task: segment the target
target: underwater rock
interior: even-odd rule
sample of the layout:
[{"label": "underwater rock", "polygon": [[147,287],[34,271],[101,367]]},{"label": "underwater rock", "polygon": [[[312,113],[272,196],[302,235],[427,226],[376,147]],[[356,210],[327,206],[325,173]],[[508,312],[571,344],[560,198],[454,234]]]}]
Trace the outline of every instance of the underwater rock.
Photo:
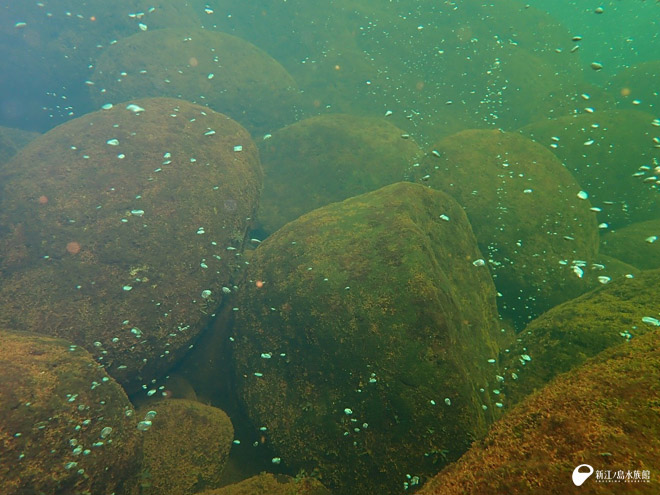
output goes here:
[{"label": "underwater rock", "polygon": [[93,99],[99,106],[107,102],[114,103],[132,98],[164,96],[182,98],[228,115],[254,133],[264,133],[290,123],[295,119],[295,104],[299,95],[294,81],[282,66],[263,51],[246,41],[228,34],[198,29],[163,29],[134,35],[119,41],[105,50],[99,57],[92,78],[95,84],[91,89]]},{"label": "underwater rock", "polygon": [[22,148],[39,135],[38,133],[5,127],[0,126],[0,166],[6,162]]},{"label": "underwater rock", "polygon": [[139,418],[150,417],[151,427],[144,434],[143,448],[144,452],[143,471],[141,478],[141,495],[186,495],[209,489],[217,488],[231,447],[234,431],[229,417],[220,409],[185,399],[166,399],[149,405],[136,413]]},{"label": "underwater rock", "polygon": [[82,347],[58,339],[2,330],[0,334],[0,459],[0,492],[4,495],[22,495],[28,493],[69,494],[99,493],[136,494],[141,455],[141,440],[131,404],[122,389]]},{"label": "underwater rock", "polygon": [[654,137],[659,136],[658,127],[653,126],[654,116],[644,112],[632,110],[605,110],[537,122],[522,128],[521,132],[552,151],[573,174],[582,187],[586,191],[593,206],[602,210],[597,214],[599,222],[608,224],[610,228],[619,228],[630,223],[657,218],[660,210],[660,193],[656,182],[644,182],[647,178],[654,175],[653,169],[657,166],[660,158],[660,147],[655,147]]},{"label": "underwater rock", "polygon": [[[575,370],[558,376],[554,381],[525,400],[494,425],[486,438],[478,442],[456,463],[446,468],[419,491],[420,495],[463,494],[483,495],[508,494],[551,494],[576,492],[591,494],[631,493],[643,495],[657,493],[657,467],[660,462],[660,423],[658,419],[660,371],[660,331],[656,330],[608,350],[591,359]],[[589,464],[596,472],[576,490],[572,480],[572,471],[582,464]],[[627,473],[639,477],[632,482]]]},{"label": "underwater rock", "polygon": [[331,495],[331,492],[324,487],[318,480],[310,477],[298,477],[294,478],[284,475],[276,475],[269,473],[262,473],[258,475],[234,484],[228,485],[218,489],[202,492],[198,495]]},{"label": "underwater rock", "polygon": [[576,275],[575,261],[588,265],[594,261],[599,246],[595,215],[588,200],[579,199],[580,186],[552,153],[519,134],[485,130],[468,130],[440,140],[422,161],[420,172],[425,183],[454,197],[465,209],[482,252],[487,260],[499,293],[498,304],[502,315],[512,319],[518,327],[553,306],[587,291],[595,285]]},{"label": "underwater rock", "polygon": [[630,66],[625,68],[613,76],[607,83],[606,87],[616,99],[618,106],[622,108],[641,110],[655,114],[656,116],[660,107],[660,95],[658,91],[660,84],[660,60],[651,60]]},{"label": "underwater rock", "polygon": [[500,332],[496,313],[494,287],[462,208],[446,194],[410,183],[398,183],[312,211],[281,228],[255,249],[238,295],[233,351],[238,390],[254,423],[267,427],[267,442],[288,468],[317,471],[324,484],[336,494],[399,493],[409,474],[431,474],[444,464],[459,457],[499,413],[488,390],[496,380],[496,359]]},{"label": "underwater rock", "polygon": [[0,75],[0,124],[43,132],[65,121],[91,111],[93,107],[87,87],[90,83],[90,63],[102,49],[122,38],[142,32],[143,26],[150,30],[166,27],[193,27],[199,25],[199,18],[194,7],[178,0],[118,0],[111,2],[103,0],[59,0],[47,2],[5,2],[2,6],[2,22],[0,26]]},{"label": "underwater rock", "polygon": [[416,143],[402,130],[381,118],[356,117],[351,115],[334,114],[304,120],[279,130],[259,145],[264,171],[264,190],[261,197],[257,216],[260,227],[264,232],[270,234],[286,223],[314,209],[403,180],[420,152]]},{"label": "underwater rock", "polygon": [[0,204],[0,223],[8,232],[0,245],[10,247],[11,261],[2,260],[3,276],[0,282],[0,322],[4,325],[67,339],[88,349],[131,394],[171,367],[188,349],[224,297],[222,290],[240,259],[241,246],[261,188],[261,169],[256,148],[246,130],[229,118],[203,107],[175,99],[146,99],[126,103],[73,120],[37,138],[0,169],[4,190]]},{"label": "underwater rock", "polygon": [[602,252],[643,270],[648,269],[660,268],[660,217],[658,219],[635,223],[608,233],[602,236],[600,248]]},{"label": "underwater rock", "polygon": [[[552,309],[533,321],[518,335],[518,339],[501,357],[500,364],[505,371],[502,392],[511,403],[515,403],[549,383],[556,375],[574,369],[587,359],[608,348],[628,340],[636,341],[641,335],[655,330],[654,318],[660,318],[658,311],[657,294],[660,289],[660,270],[651,270],[615,279],[601,287]],[[524,355],[531,359],[520,357]]]}]

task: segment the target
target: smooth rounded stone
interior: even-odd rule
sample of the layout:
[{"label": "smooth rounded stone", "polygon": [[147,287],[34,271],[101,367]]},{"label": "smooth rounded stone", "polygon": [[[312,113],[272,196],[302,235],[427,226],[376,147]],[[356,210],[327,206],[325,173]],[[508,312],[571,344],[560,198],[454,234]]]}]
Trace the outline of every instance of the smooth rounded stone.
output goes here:
[{"label": "smooth rounded stone", "polygon": [[[177,0],[160,0],[153,2],[142,0],[119,0],[111,2],[103,0],[59,0],[52,2],[13,1],[2,4],[2,22],[0,26],[0,75],[0,124],[44,132],[67,120],[90,111],[94,108],[86,88],[91,74],[90,61],[96,58],[99,52],[113,42],[141,31],[140,23],[152,30],[168,27],[194,27],[199,25],[198,10],[188,3]],[[19,21],[27,24],[19,29],[13,25]]]},{"label": "smooth rounded stone", "polygon": [[[131,394],[173,365],[189,347],[224,297],[221,287],[228,284],[233,270],[240,262],[239,252],[261,187],[261,171],[257,150],[246,130],[227,117],[200,106],[174,99],[135,100],[73,120],[36,139],[3,167],[1,175],[5,187],[0,205],[0,223],[8,231],[3,238],[3,278],[0,283],[0,323],[44,334],[63,337],[88,349]],[[137,113],[126,108],[130,104],[146,109]],[[202,298],[203,290],[211,290],[211,297]],[[211,128],[216,134],[205,135]]]},{"label": "smooth rounded stone", "polygon": [[594,213],[589,210],[590,202],[577,197],[581,187],[556,157],[542,146],[516,133],[484,130],[467,130],[440,140],[423,160],[418,175],[430,186],[450,194],[465,208],[480,248],[492,271],[495,284],[502,296],[498,298],[500,313],[519,327],[551,307],[593,288],[593,283],[577,276],[573,270],[573,260],[581,260],[589,264],[593,262],[598,250],[598,231]]},{"label": "smooth rounded stone", "polygon": [[21,149],[27,145],[31,141],[39,135],[38,133],[5,127],[0,126],[0,166],[5,163]]},{"label": "smooth rounded stone", "polygon": [[[637,272],[633,278],[620,277],[599,288],[550,310],[529,324],[501,359],[500,364],[505,371],[502,392],[511,403],[515,403],[549,383],[556,375],[576,368],[589,358],[608,348],[630,339],[632,343],[641,335],[656,330],[655,326],[643,321],[644,317],[660,318],[657,295],[660,288],[660,270]],[[532,358],[528,361],[522,358],[523,354]],[[518,378],[513,380],[512,372]]]},{"label": "smooth rounded stone", "polygon": [[283,227],[257,247],[246,270],[246,281],[237,296],[234,356],[238,390],[253,423],[267,427],[266,438],[283,464],[294,470],[317,471],[324,484],[336,494],[377,493],[399,493],[408,473],[431,474],[444,464],[461,456],[471,441],[484,435],[488,424],[498,415],[490,393],[478,391],[496,383],[496,366],[487,361],[497,356],[499,335],[494,288],[487,268],[473,264],[482,257],[462,208],[446,194],[410,183],[398,183],[312,211]]},{"label": "smooth rounded stone", "polygon": [[63,340],[3,330],[0,334],[0,465],[0,492],[4,495],[22,495],[28,493],[65,493],[75,495],[90,493],[114,493],[118,495],[135,495],[137,487],[137,475],[141,460],[141,438],[136,428],[131,404],[123,390],[86,351]]},{"label": "smooth rounded stone", "polygon": [[[592,114],[587,113],[553,120],[543,120],[521,128],[522,133],[552,151],[573,174],[582,187],[586,191],[593,206],[603,210],[597,215],[599,222],[605,222],[612,228],[618,228],[631,223],[657,218],[660,207],[660,193],[656,184],[644,182],[644,178],[653,175],[654,161],[660,159],[660,149],[654,147],[653,137],[659,136],[659,128],[652,125],[655,115],[635,110],[598,110]],[[634,175],[646,164],[651,170],[639,176]]]},{"label": "smooth rounded stone", "polygon": [[[422,495],[452,495],[458,493],[475,495],[528,494],[586,493],[591,494],[632,493],[643,495],[657,494],[656,466],[660,464],[660,424],[658,417],[660,370],[660,331],[655,331],[605,351],[573,371],[563,374],[513,409],[500,421],[495,424],[485,439],[476,443],[459,461],[443,470],[418,493]],[[614,480],[617,470],[650,474],[650,482],[599,482],[596,473],[577,489],[571,480],[573,469],[582,464],[587,464]]]},{"label": "smooth rounded stone", "polygon": [[293,79],[280,64],[263,51],[246,41],[228,34],[200,29],[164,29],[140,33],[124,39],[109,47],[99,56],[92,79],[95,84],[91,89],[93,99],[99,106],[107,102],[113,103],[136,97],[170,96],[180,98],[207,106],[232,117],[252,132],[262,134],[292,122],[295,118],[294,107],[299,94]]},{"label": "smooth rounded stone", "polygon": [[606,86],[607,90],[611,92],[616,99],[618,106],[629,109],[633,108],[652,113],[657,117],[660,110],[660,93],[657,91],[660,84],[660,60],[651,60],[627,67],[616,74],[608,81]]},{"label": "smooth rounded stone", "polygon": [[658,219],[635,223],[608,233],[602,236],[600,250],[604,253],[621,260],[640,269],[649,269],[660,268],[660,218]]},{"label": "smooth rounded stone", "polygon": [[229,417],[220,409],[185,399],[169,399],[153,403],[135,413],[139,420],[152,410],[157,414],[151,420],[153,425],[144,434],[143,448],[144,452],[143,469],[141,477],[141,494],[146,495],[186,495],[218,487],[233,439],[234,431]]},{"label": "smooth rounded stone", "polygon": [[215,490],[210,490],[202,492],[198,495],[331,495],[331,492],[324,487],[321,482],[311,477],[298,477],[294,478],[284,475],[277,475],[270,473],[262,473],[237,483],[231,484]]},{"label": "smooth rounded stone", "polygon": [[304,120],[274,132],[272,137],[260,143],[261,156],[265,174],[264,189],[260,201],[258,215],[258,225],[266,234],[270,234],[285,224],[314,209],[330,203],[368,192],[404,179],[421,151],[413,139],[403,137],[407,133],[381,118],[373,118],[334,114]]}]

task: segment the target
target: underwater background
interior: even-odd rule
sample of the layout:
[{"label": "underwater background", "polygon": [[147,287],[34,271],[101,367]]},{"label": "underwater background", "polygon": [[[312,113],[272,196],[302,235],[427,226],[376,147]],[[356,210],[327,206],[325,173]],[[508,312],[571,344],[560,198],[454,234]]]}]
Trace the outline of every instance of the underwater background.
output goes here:
[{"label": "underwater background", "polygon": [[660,493],[660,9],[655,0],[564,1],[472,0],[156,0],[0,0],[0,494],[206,494],[458,494]]}]

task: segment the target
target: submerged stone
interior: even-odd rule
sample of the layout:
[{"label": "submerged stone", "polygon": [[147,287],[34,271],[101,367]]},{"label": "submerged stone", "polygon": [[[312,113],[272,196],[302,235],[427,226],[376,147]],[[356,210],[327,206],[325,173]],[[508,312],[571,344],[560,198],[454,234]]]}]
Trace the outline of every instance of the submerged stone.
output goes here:
[{"label": "submerged stone", "polygon": [[504,133],[500,131],[467,130],[439,141],[422,162],[420,174],[429,173],[426,183],[451,195],[465,208],[481,250],[488,261],[496,287],[502,295],[498,300],[501,314],[512,319],[518,327],[553,306],[587,291],[594,284],[574,274],[573,260],[581,260],[588,265],[594,261],[598,248],[598,232],[594,213],[590,211],[589,201],[577,198],[581,187],[554,155],[538,144],[516,133]]},{"label": "submerged stone", "polygon": [[405,132],[382,118],[370,118],[338,114],[310,118],[276,131],[270,139],[261,142],[260,149],[265,176],[263,193],[260,200],[258,218],[261,228],[266,233],[272,233],[283,225],[314,209],[403,180],[409,172],[420,151],[414,140],[405,138]]},{"label": "submerged stone", "polygon": [[[418,493],[425,495],[437,495],[462,493],[467,495],[524,494],[532,493],[544,494],[569,493],[573,491],[592,494],[607,494],[614,491],[650,495],[657,493],[657,467],[660,462],[660,423],[658,417],[660,370],[660,331],[655,331],[603,352],[572,371],[561,375],[548,385],[526,399],[495,425],[484,440],[478,442],[456,463],[443,470]],[[582,464],[589,464],[596,471],[577,491],[571,479],[573,471]]]},{"label": "submerged stone", "polygon": [[141,460],[141,444],[132,414],[132,406],[123,390],[85,350],[62,340],[22,333],[0,330],[0,435],[2,446],[0,450],[0,492],[4,495],[21,495],[27,493],[115,493],[119,495],[132,495],[137,487],[137,475]]},{"label": "submerged stone", "polygon": [[[502,358],[501,363],[507,377],[512,373],[516,373],[519,379],[506,381],[503,390],[511,402],[515,403],[549,383],[556,375],[572,370],[589,358],[608,348],[628,340],[634,341],[655,328],[642,322],[644,317],[658,315],[657,293],[660,289],[660,269],[636,273],[632,278],[620,277],[578,298],[553,308],[532,322],[519,334],[516,342]],[[530,362],[522,363],[519,358],[523,353],[532,357]]]},{"label": "submerged stone", "polygon": [[[317,470],[325,484],[336,493],[399,493],[408,473],[433,473],[443,464],[460,456],[474,438],[480,438],[497,413],[489,395],[478,391],[495,382],[496,367],[486,361],[498,353],[498,330],[493,285],[488,270],[472,263],[481,256],[463,210],[450,196],[415,184],[399,183],[312,211],[280,229],[256,248],[246,273],[248,281],[238,294],[234,354],[239,391],[253,422],[267,427],[267,440],[279,458],[293,469]],[[270,359],[260,358],[264,351],[273,355]]]},{"label": "submerged stone", "polygon": [[139,410],[138,417],[156,411],[151,420],[152,426],[143,436],[144,456],[141,493],[145,495],[158,494],[184,495],[218,487],[232,442],[234,431],[229,417],[220,409],[187,399],[168,399],[149,404],[147,409]]},{"label": "submerged stone", "polygon": [[119,41],[105,50],[98,59],[93,77],[95,84],[91,89],[93,99],[100,105],[106,102],[120,102],[128,99],[163,96],[182,98],[228,115],[253,132],[264,133],[294,121],[294,107],[298,94],[295,82],[282,66],[265,52],[248,42],[228,34],[202,29],[161,29],[133,35]]},{"label": "submerged stone", "polygon": [[[222,290],[239,259],[227,254],[226,246],[241,247],[261,184],[261,171],[257,151],[247,131],[227,117],[200,106],[174,99],[136,100],[144,112],[135,113],[120,105],[76,119],[39,137],[2,168],[2,182],[5,187],[0,204],[0,224],[3,228],[0,292],[0,323],[69,340],[88,349],[131,394],[173,365],[192,343],[223,298]],[[241,154],[232,152],[238,142],[245,148]],[[209,126],[217,131],[214,136],[203,136]],[[202,290],[212,290],[211,297],[201,298]],[[118,139],[117,147],[106,144],[108,139]]]}]

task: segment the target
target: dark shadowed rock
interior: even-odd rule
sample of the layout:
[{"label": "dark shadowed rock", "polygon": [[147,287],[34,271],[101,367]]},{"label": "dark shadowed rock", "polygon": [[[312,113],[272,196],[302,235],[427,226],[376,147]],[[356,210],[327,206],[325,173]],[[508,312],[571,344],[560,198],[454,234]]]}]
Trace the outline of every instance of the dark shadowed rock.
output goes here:
[{"label": "dark shadowed rock", "polygon": [[138,410],[138,420],[151,412],[155,412],[150,429],[144,433],[144,459],[140,494],[145,495],[186,495],[218,487],[233,439],[234,431],[229,417],[220,409],[185,399],[169,399],[154,403]]},{"label": "dark shadowed rock", "polygon": [[310,212],[278,230],[255,250],[247,272],[248,281],[238,296],[234,355],[240,393],[255,424],[267,426],[267,440],[286,465],[309,472],[317,469],[321,480],[336,493],[399,493],[409,474],[430,474],[465,451],[473,439],[481,437],[497,412],[490,389],[496,382],[495,361],[499,331],[492,283],[462,208],[446,194],[409,183],[399,183]]},{"label": "dark shadowed rock", "polygon": [[211,318],[211,314],[223,297],[222,286],[227,285],[254,209],[261,184],[261,171],[256,148],[247,132],[235,122],[206,108],[170,98],[132,101],[145,111],[130,111],[126,103],[69,122],[36,139],[3,168],[0,222],[8,232],[3,238],[2,275],[0,282],[0,322],[5,325],[65,338],[88,349],[130,393],[170,367],[182,355]]}]

